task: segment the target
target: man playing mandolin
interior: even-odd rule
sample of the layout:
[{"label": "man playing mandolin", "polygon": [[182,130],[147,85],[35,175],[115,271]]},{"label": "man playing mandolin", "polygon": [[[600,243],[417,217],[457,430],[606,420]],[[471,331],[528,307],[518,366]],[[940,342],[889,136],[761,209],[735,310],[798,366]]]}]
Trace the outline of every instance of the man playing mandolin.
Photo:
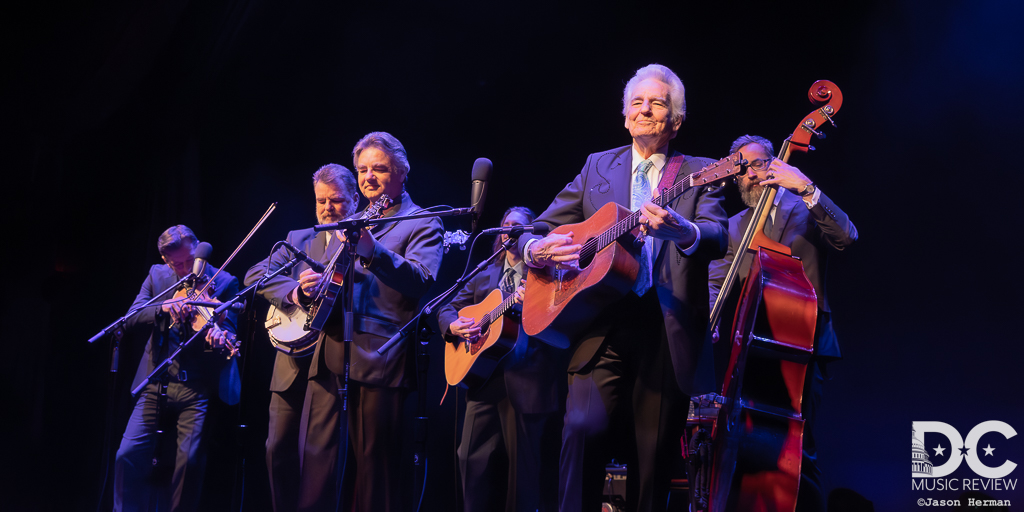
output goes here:
[{"label": "man playing mandolin", "polygon": [[[346,466],[346,480],[353,477],[352,504],[342,504],[342,510],[367,511],[386,511],[404,508],[399,462],[403,429],[402,414],[404,402],[415,382],[414,362],[411,338],[380,356],[376,351],[418,313],[418,302],[436,280],[443,252],[443,225],[437,217],[382,223],[362,231],[356,249],[354,288],[353,334],[350,356],[348,425],[353,456]],[[385,132],[372,132],[363,137],[353,148],[352,155],[360,192],[374,205],[386,194],[393,202],[383,213],[383,218],[410,215],[421,211],[405,189],[410,167],[405,147],[395,137]],[[326,336],[322,344],[328,368],[337,375],[344,375],[345,349],[341,308],[337,306],[324,329]],[[311,282],[300,277],[303,295],[314,289]]]},{"label": "man playing mandolin", "polygon": [[[337,402],[337,379],[325,366],[322,350],[318,348],[313,357],[295,358],[283,352],[277,352],[270,388],[272,392],[269,410],[269,422],[266,456],[274,512],[300,510],[335,510],[338,489],[336,483],[339,452],[339,406]],[[320,224],[342,221],[356,212],[359,199],[356,181],[351,170],[337,164],[328,164],[316,171],[312,177],[316,206],[316,218]],[[307,303],[307,295],[300,296],[300,285],[315,286],[321,275],[301,261],[287,276],[279,276],[267,282],[259,293],[278,309],[287,311]],[[313,259],[325,264],[342,248],[342,241],[331,231],[316,233],[310,228],[288,232],[286,241]],[[249,285],[289,261],[293,255],[282,247],[267,259],[255,265],[246,273],[245,284]],[[300,446],[303,464],[300,476]]]},{"label": "man playing mandolin", "polygon": [[[780,189],[766,221],[765,234],[771,239],[790,248],[793,256],[800,259],[807,277],[816,292],[818,309],[814,340],[814,353],[809,363],[804,383],[802,414],[804,419],[803,452],[797,511],[824,510],[821,487],[821,475],[816,463],[816,452],[813,433],[815,413],[822,396],[822,365],[841,357],[831,318],[825,285],[828,254],[833,250],[843,250],[857,240],[857,231],[850,219],[797,168],[773,156],[773,147],[770,141],[760,136],[743,135],[732,144],[731,153],[740,152],[749,163],[747,172],[736,179],[742,201],[748,208],[729,219],[729,248],[725,258],[710,263],[710,305],[714,303],[719,294],[752,215],[767,186],[776,184]],[[746,278],[750,264],[740,270],[739,278]],[[732,323],[723,321],[719,329],[727,331]],[[718,343],[725,350],[730,343]]]},{"label": "man playing mandolin", "polygon": [[[560,511],[598,510],[605,466],[613,456],[627,462],[629,510],[647,511],[666,502],[672,457],[679,457],[679,440],[685,418],[686,396],[711,384],[697,371],[709,369],[710,363],[698,364],[702,355],[710,357],[710,348],[703,350],[707,320],[707,264],[725,253],[727,234],[721,189],[701,185],[690,189],[661,208],[651,200],[659,191],[711,162],[668,149],[685,116],[684,84],[665,66],[654,64],[641,68],[625,87],[623,99],[624,124],[633,139],[630,145],[590,155],[582,171],[560,193],[538,219],[554,227],[586,221],[611,202],[640,213],[643,246],[633,251],[640,266],[632,290],[605,307],[571,342],[568,391],[560,465]],[[571,231],[542,238],[522,238],[520,242],[527,264],[540,272],[572,272],[591,263],[580,259],[582,239],[576,239]],[[531,285],[528,280],[524,311],[531,307]],[[627,439],[622,445],[607,449],[610,440]],[[618,242],[628,244],[637,237],[627,233]]]}]

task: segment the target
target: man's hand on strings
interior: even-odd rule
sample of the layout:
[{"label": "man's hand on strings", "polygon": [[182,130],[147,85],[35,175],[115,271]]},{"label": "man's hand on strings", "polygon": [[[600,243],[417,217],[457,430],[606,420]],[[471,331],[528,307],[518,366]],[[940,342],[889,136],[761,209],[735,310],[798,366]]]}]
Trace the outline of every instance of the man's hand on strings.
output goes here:
[{"label": "man's hand on strings", "polygon": [[449,327],[450,332],[455,336],[468,343],[473,343],[479,338],[480,332],[480,327],[473,318],[459,316],[461,317],[451,323]]},{"label": "man's hand on strings", "polygon": [[578,268],[581,246],[580,244],[573,244],[573,232],[565,234],[551,234],[532,243],[530,247],[530,251],[533,264],[541,266],[554,267],[558,269],[574,269]]},{"label": "man's hand on strings", "polygon": [[647,202],[641,207],[640,228],[642,232],[656,238],[674,242],[684,248],[692,246],[696,239],[696,227],[681,215],[670,208],[663,208],[652,202]]}]

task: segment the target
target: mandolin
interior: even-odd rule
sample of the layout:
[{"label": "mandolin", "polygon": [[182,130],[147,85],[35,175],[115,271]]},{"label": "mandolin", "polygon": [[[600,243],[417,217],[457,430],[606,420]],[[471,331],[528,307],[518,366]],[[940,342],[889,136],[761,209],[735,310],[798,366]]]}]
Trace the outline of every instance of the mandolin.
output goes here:
[{"label": "mandolin", "polygon": [[[342,259],[341,256],[347,252],[343,244],[334,255],[326,267],[316,291],[312,294],[314,298],[310,308],[304,328],[308,331],[321,331],[326,323],[342,290],[344,279],[348,266],[354,263],[346,258]],[[368,207],[358,219],[363,220],[375,219],[382,216],[384,211],[390,206],[392,201],[387,194],[382,194],[380,198]]]}]

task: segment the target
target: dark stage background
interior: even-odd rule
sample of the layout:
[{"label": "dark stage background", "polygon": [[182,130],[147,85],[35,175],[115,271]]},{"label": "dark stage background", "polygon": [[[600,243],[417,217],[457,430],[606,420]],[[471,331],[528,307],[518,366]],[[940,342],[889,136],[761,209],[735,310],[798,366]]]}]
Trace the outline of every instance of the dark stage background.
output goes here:
[{"label": "dark stage background", "polygon": [[[1023,9],[1016,1],[807,3],[795,8],[762,3],[570,4],[549,1],[460,3],[448,5],[241,0],[225,2],[169,1],[31,3],[3,14],[3,214],[7,291],[3,298],[4,410],[0,508],[7,510],[89,510],[109,507],[111,471],[103,495],[105,457],[114,453],[130,409],[127,387],[140,355],[139,340],[126,340],[113,402],[108,400],[108,341],[89,346],[85,340],[126,311],[151,264],[159,263],[155,238],[166,227],[183,222],[216,249],[211,261],[219,266],[272,201],[279,209],[226,270],[240,276],[290,230],[315,224],[310,174],[328,161],[351,166],[350,148],[365,132],[387,130],[406,144],[412,168],[407,187],[420,204],[468,205],[471,163],[482,155],[495,162],[483,226],[495,225],[505,207],[522,203],[540,212],[581,167],[588,153],[629,143],[620,112],[621,87],[637,68],[655,61],[675,69],[687,86],[688,116],[674,146],[688,154],[721,158],[735,136],[753,132],[779,142],[811,108],[805,94],[813,80],[826,78],[841,86],[846,101],[818,151],[793,160],[850,215],[860,231],[860,242],[832,259],[830,293],[845,360],[833,365],[817,430],[827,489],[851,488],[874,501],[876,510],[912,510],[920,497],[950,497],[959,494],[910,490],[911,421],[944,421],[965,434],[980,421],[1000,420],[1022,429],[1019,273],[1019,119],[1024,116]],[[272,351],[261,332],[247,352],[243,405],[223,412],[227,420],[212,448],[204,502],[205,510],[269,510],[263,450]],[[430,466],[423,510],[455,510],[454,434],[461,394],[438,406],[443,390],[441,339],[433,339],[430,389]],[[1008,459],[1024,464],[1024,442],[991,434],[982,440],[997,446],[993,467]],[[466,252],[448,252],[435,294],[449,285],[463,268]],[[1024,499],[1021,489],[989,494],[1014,500],[1014,511]],[[973,478],[965,463],[954,476]],[[469,226],[449,219],[447,229]]]}]

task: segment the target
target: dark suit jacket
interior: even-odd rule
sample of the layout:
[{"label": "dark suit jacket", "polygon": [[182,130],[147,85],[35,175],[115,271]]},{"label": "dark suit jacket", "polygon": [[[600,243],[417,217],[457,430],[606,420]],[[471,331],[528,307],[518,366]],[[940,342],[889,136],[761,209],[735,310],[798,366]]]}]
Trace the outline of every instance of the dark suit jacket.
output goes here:
[{"label": "dark suit jacket", "polygon": [[[517,341],[517,348],[503,358],[501,365],[490,379],[504,379],[508,397],[515,410],[522,414],[546,413],[558,410],[565,401],[559,390],[565,385],[565,358],[562,351],[533,338],[527,337],[520,328],[521,339]],[[479,303],[490,293],[499,287],[503,264],[501,259],[502,264],[492,265],[479,274],[462,289],[451,302],[438,311],[439,327],[444,330],[445,340],[454,340],[448,326],[458,318],[458,310]],[[467,395],[473,400],[473,389]],[[518,343],[526,343],[525,347],[519,348]]]},{"label": "dark suit jacket", "polygon": [[[373,255],[365,269],[361,263],[356,264],[354,299],[354,347],[350,363],[350,380],[381,387],[407,387],[415,384],[413,372],[409,371],[414,361],[406,356],[408,342],[400,344],[382,356],[375,351],[418,312],[418,302],[434,282],[442,257],[443,226],[437,218],[426,218],[378,225],[372,231],[376,239]],[[314,352],[308,378],[313,378],[328,369],[339,375],[343,373],[344,335],[343,313],[340,296],[324,329],[325,337]],[[319,261],[327,263],[332,255],[325,254],[326,233],[314,234],[312,229],[289,232],[288,241]],[[277,357],[271,391],[282,391],[290,386],[305,364],[281,353]],[[292,272],[292,277],[279,277],[265,286],[262,294],[278,307],[297,285],[296,277],[308,266],[301,262]],[[411,214],[420,209],[404,191],[400,200],[385,212],[385,217]],[[265,262],[261,262],[247,272],[246,283],[252,283],[266,271]],[[291,257],[283,249],[272,258],[275,268]]]},{"label": "dark suit jacket", "polygon": [[[801,259],[805,272],[817,295],[819,319],[816,331],[815,353],[820,357],[831,358],[841,357],[837,340],[831,325],[830,312],[826,289],[826,273],[829,248],[842,250],[857,240],[857,230],[846,214],[840,209],[823,192],[814,208],[808,209],[802,199],[794,194],[787,192],[781,197],[770,237],[791,248],[793,255]],[[752,217],[752,209],[748,208],[729,219],[730,245],[725,258],[711,262],[709,284],[711,305],[716,300],[743,235]],[[739,278],[746,278],[750,265],[749,259],[740,270]]]},{"label": "dark suit jacket", "polygon": [[[277,352],[270,388],[274,392],[284,392],[297,382],[304,384],[310,368],[311,357],[294,358],[282,352]],[[297,278],[302,272],[310,268],[308,264],[300,261],[288,274],[282,275],[268,281],[258,293],[279,309],[283,307],[289,294],[298,286]],[[288,232],[286,240],[312,258],[325,264],[329,262],[332,255],[326,253],[326,242],[329,232],[315,233],[312,228]],[[245,275],[244,284],[248,287],[268,272],[268,267],[272,272],[290,260],[293,256],[286,248],[281,247],[268,258],[250,268]],[[295,379],[300,374],[304,377],[300,380]]]},{"label": "dark suit jacket", "polygon": [[[686,256],[676,244],[656,239],[654,247],[654,283],[661,307],[677,382],[684,393],[691,394],[696,390],[710,389],[713,384],[712,372],[698,374],[698,367],[706,365],[710,371],[710,345],[705,351],[705,332],[708,321],[707,290],[707,268],[710,261],[723,255],[727,244],[727,229],[721,187],[700,186],[691,189],[670,203],[672,209],[696,224],[700,232],[700,242],[694,254]],[[537,218],[553,227],[584,221],[607,203],[615,202],[628,208],[631,194],[632,154],[630,145],[590,155],[582,171],[556,197],[549,208]],[[569,370],[578,371],[586,366],[594,357],[610,327],[609,323],[599,321],[575,346]],[[708,159],[687,157],[676,178],[676,182],[713,161]],[[521,237],[520,248],[524,247],[528,237]],[[670,152],[669,159],[680,153]],[[659,184],[659,188],[665,188],[667,184]],[[701,363],[702,353],[706,359]]]},{"label": "dark suit jacket", "polygon": [[[170,367],[168,373],[172,376],[180,376],[180,371],[185,370],[186,382],[204,387],[211,393],[219,388],[221,397],[225,402],[234,403],[240,384],[235,359],[228,359],[218,351],[206,352],[205,336],[193,342]],[[163,312],[159,304],[173,296],[172,292],[164,296],[152,306],[143,310],[128,321],[127,327],[145,330],[149,338],[132,385],[134,389],[183,342],[187,341],[177,324],[171,327],[170,316]],[[131,308],[135,309],[178,281],[176,274],[166,265],[153,265]],[[220,272],[212,286],[215,292],[212,296],[220,300],[228,300],[239,292],[238,279],[225,272]],[[219,325],[222,329],[236,333],[236,314],[229,311]],[[207,264],[205,272],[208,277],[212,277],[217,269]],[[191,327],[184,333],[191,337]]]},{"label": "dark suit jacket", "polygon": [[[433,284],[440,266],[443,253],[443,226],[438,218],[423,218],[379,225],[372,230],[375,240],[373,255],[365,267],[361,261],[356,264],[354,299],[355,306],[353,347],[350,363],[350,379],[365,384],[384,387],[415,387],[414,358],[406,356],[412,340],[407,340],[380,356],[376,351],[382,345],[418,312],[419,300]],[[324,350],[327,365],[334,373],[342,374],[344,367],[344,351],[342,315],[339,307],[332,316],[324,330],[326,337],[317,350]],[[409,215],[421,209],[411,201],[408,193],[403,192],[399,203],[388,209],[384,217]]]}]

